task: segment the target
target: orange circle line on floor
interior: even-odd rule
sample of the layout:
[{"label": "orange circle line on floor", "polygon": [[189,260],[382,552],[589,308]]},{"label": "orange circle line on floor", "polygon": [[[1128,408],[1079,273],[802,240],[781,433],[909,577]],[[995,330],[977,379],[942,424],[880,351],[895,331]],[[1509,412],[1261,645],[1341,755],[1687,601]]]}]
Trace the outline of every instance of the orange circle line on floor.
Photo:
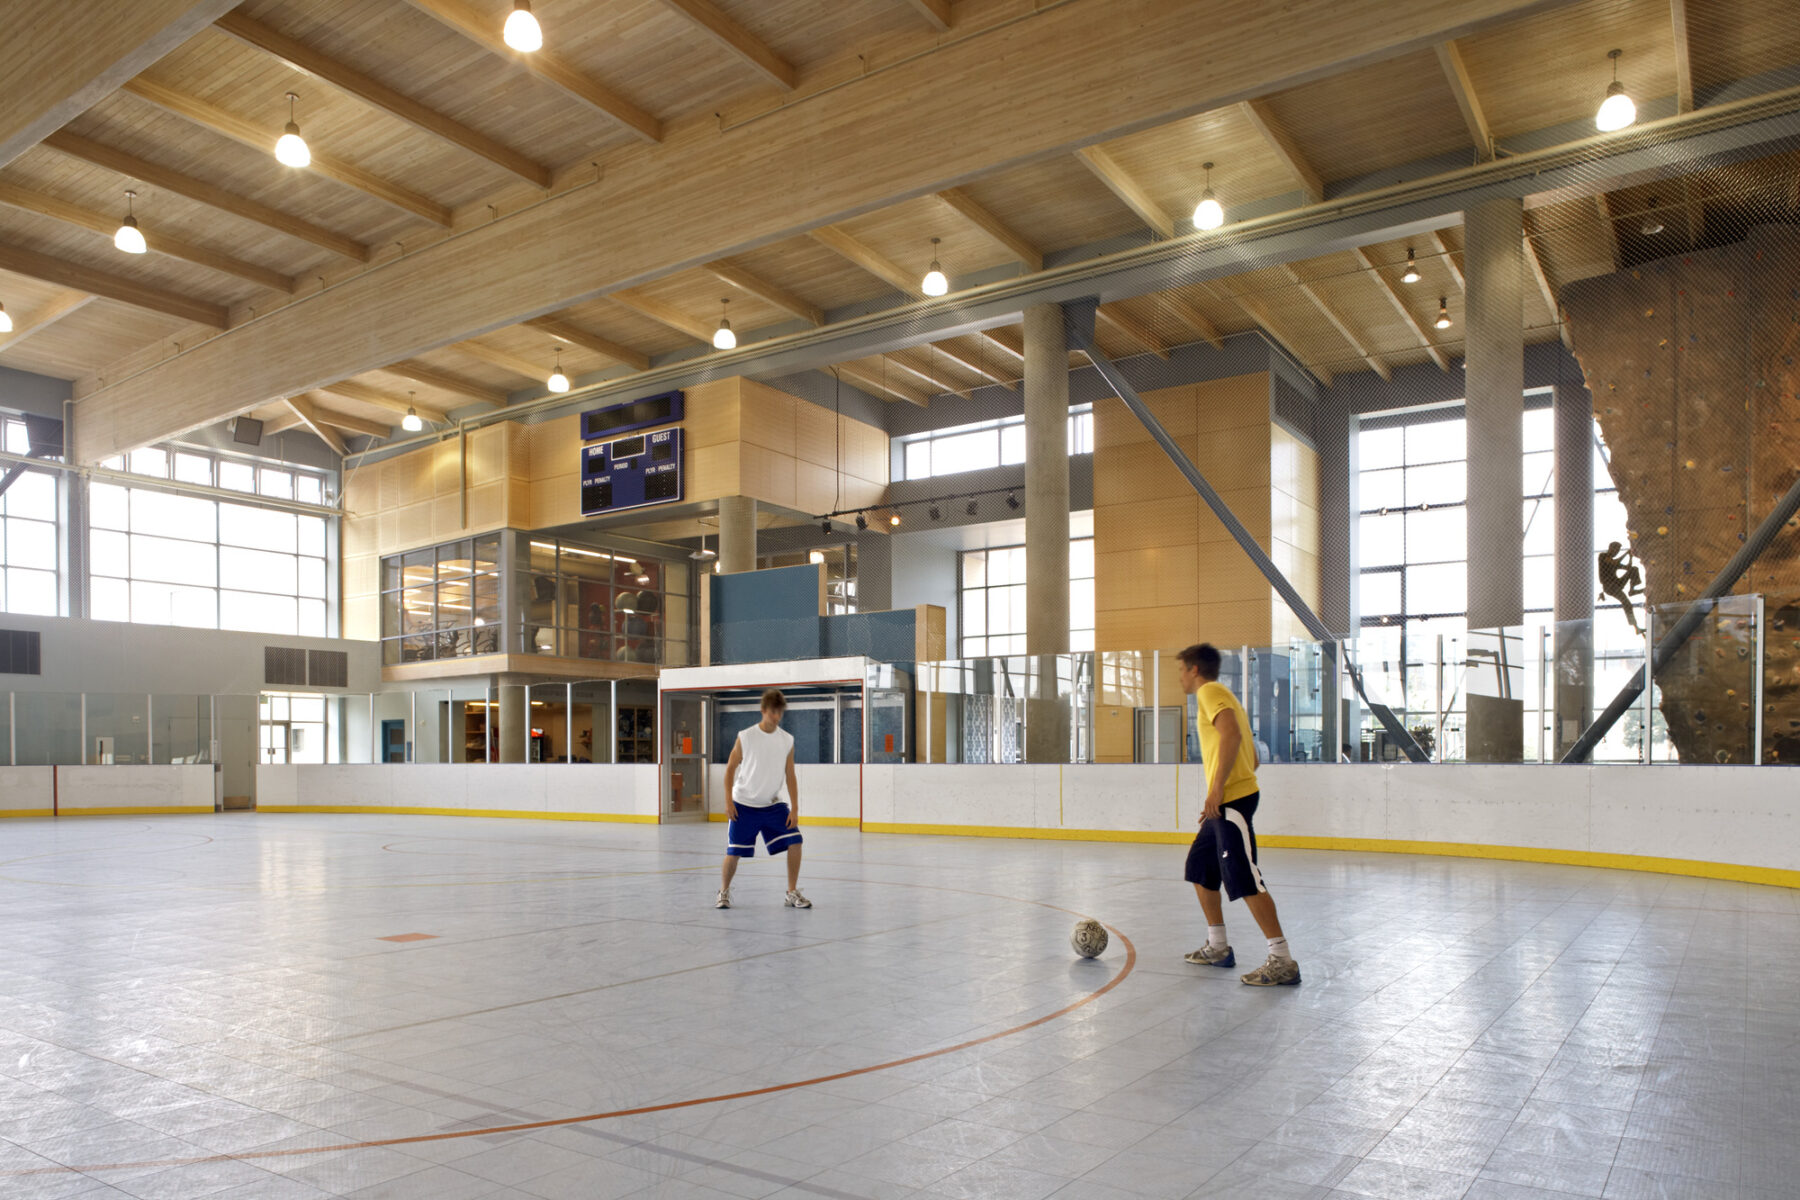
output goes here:
[{"label": "orange circle line on floor", "polygon": [[[596,1113],[480,1128],[297,1148],[94,1165],[69,1165],[0,1172],[0,1178],[190,1166],[212,1163],[314,1155],[546,1129],[756,1097],[869,1074],[955,1053],[1021,1033],[1063,1017],[1093,1002],[1119,986],[1134,970],[1137,958],[1135,946],[1120,930],[1107,924],[1106,928],[1125,945],[1127,956],[1124,965],[1114,977],[1093,992],[1056,1011],[1008,1029],[945,1047],[877,1064],[816,1077],[749,1090]],[[1022,901],[1085,919],[1087,915],[1040,901]]]}]

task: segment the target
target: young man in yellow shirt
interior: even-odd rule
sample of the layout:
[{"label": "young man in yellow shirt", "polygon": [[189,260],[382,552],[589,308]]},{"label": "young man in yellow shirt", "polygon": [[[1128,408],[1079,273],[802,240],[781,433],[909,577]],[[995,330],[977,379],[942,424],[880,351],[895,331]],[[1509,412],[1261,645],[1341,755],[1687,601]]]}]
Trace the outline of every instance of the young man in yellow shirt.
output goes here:
[{"label": "young man in yellow shirt", "polygon": [[1229,688],[1218,682],[1221,653],[1210,644],[1197,644],[1178,653],[1183,693],[1196,695],[1198,707],[1196,722],[1208,787],[1200,829],[1190,849],[1184,876],[1194,886],[1209,927],[1207,944],[1184,957],[1191,964],[1230,968],[1237,962],[1227,939],[1220,895],[1221,884],[1232,899],[1243,899],[1268,941],[1269,957],[1263,965],[1241,977],[1243,983],[1255,986],[1295,985],[1302,982],[1259,868],[1252,819],[1259,800],[1258,761],[1246,712]]}]

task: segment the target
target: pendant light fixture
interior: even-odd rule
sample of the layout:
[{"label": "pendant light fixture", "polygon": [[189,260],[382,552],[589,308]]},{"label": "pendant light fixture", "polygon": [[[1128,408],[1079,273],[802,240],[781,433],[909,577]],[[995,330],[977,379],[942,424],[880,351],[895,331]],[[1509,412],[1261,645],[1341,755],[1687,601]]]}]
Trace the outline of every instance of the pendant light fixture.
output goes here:
[{"label": "pendant light fixture", "polygon": [[5,333],[10,332],[15,328],[12,319],[5,311],[3,303],[0,303],[0,333]]},{"label": "pendant light fixture", "polygon": [[147,250],[147,242],[134,216],[134,201],[136,192],[128,189],[125,193],[128,200],[128,212],[115,234],[114,240],[116,248],[123,252],[133,254],[144,254]]},{"label": "pendant light fixture", "polygon": [[1411,246],[1407,248],[1407,264],[1406,269],[1401,278],[1404,283],[1412,284],[1420,281],[1422,277],[1417,267],[1414,250]]},{"label": "pendant light fixture", "polygon": [[691,552],[689,556],[691,560],[702,562],[712,561],[718,558],[717,551],[710,549],[706,546],[705,535],[702,533],[701,546],[696,550]]},{"label": "pendant light fixture", "polygon": [[1657,197],[1651,197],[1648,209],[1644,212],[1639,230],[1645,236],[1654,236],[1664,231],[1665,225],[1657,215],[1657,210],[1660,203]]},{"label": "pendant light fixture", "polygon": [[921,292],[928,297],[940,297],[948,293],[949,287],[947,278],[936,256],[936,248],[940,243],[940,238],[934,237],[930,239],[933,247],[933,256],[928,270],[921,283]]},{"label": "pendant light fixture", "polygon": [[1618,61],[1622,54],[1622,50],[1614,49],[1607,55],[1613,61],[1613,79],[1606,91],[1605,97],[1596,115],[1596,128],[1602,132],[1613,132],[1627,127],[1634,123],[1636,118],[1636,109],[1624,86],[1617,78]]},{"label": "pendant light fixture", "polygon": [[570,388],[570,382],[560,366],[560,346],[553,348],[556,356],[555,366],[547,381],[547,389],[553,393],[566,393]]},{"label": "pendant light fixture", "polygon": [[866,531],[868,527],[867,516],[863,513],[859,512],[856,516],[855,521],[856,526],[859,532]]},{"label": "pendant light fixture", "polygon": [[402,429],[409,433],[416,433],[423,430],[423,421],[417,413],[413,403],[415,396],[415,392],[409,391],[409,407],[401,423]]},{"label": "pendant light fixture", "polygon": [[506,19],[503,30],[503,39],[507,46],[518,51],[528,53],[541,49],[543,42],[541,26],[531,11],[529,0],[515,0],[513,10]]},{"label": "pendant light fixture", "polygon": [[1437,329],[1446,329],[1451,327],[1452,321],[1447,309],[1447,298],[1441,295],[1439,309],[1434,324]]},{"label": "pendant light fixture", "polygon": [[736,348],[738,341],[727,316],[728,310],[729,298],[721,299],[722,309],[722,316],[718,327],[713,336],[712,341],[714,348],[721,350],[730,350]]},{"label": "pendant light fixture", "polygon": [[889,523],[891,527],[899,527],[902,523],[901,513],[895,512],[890,514],[889,519]]},{"label": "pendant light fixture", "polygon": [[1211,162],[1204,162],[1203,169],[1206,173],[1206,186],[1201,199],[1194,211],[1193,222],[1196,228],[1203,231],[1208,231],[1219,228],[1224,222],[1225,215],[1222,207],[1210,185],[1210,172],[1215,164]]},{"label": "pendant light fixture", "polygon": [[275,146],[275,156],[280,163],[293,168],[304,168],[310,166],[311,158],[309,149],[294,118],[294,107],[298,95],[290,91],[286,96],[290,103],[290,118]]}]

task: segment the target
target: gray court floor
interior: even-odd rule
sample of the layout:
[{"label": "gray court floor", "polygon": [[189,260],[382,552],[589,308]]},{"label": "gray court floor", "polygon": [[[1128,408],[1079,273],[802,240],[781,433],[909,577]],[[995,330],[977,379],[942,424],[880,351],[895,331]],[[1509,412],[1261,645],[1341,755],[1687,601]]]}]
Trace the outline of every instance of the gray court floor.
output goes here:
[{"label": "gray court floor", "polygon": [[[0,822],[0,1197],[289,1198],[935,1197],[1115,1200],[1137,1197],[1704,1198],[1800,1195],[1800,892],[1682,878],[1517,863],[1270,850],[1264,862],[1306,982],[1266,991],[1180,960],[1205,934],[1175,847],[887,837],[826,828],[809,832],[804,886],[817,908],[783,909],[778,863],[759,858],[739,872],[734,910],[712,910],[722,827],[650,827],[441,818],[227,814],[215,817]],[[1099,961],[1076,960],[1066,942],[1076,912],[1097,915],[1120,935]],[[1261,961],[1264,945],[1240,905],[1227,910],[1242,970]]]}]

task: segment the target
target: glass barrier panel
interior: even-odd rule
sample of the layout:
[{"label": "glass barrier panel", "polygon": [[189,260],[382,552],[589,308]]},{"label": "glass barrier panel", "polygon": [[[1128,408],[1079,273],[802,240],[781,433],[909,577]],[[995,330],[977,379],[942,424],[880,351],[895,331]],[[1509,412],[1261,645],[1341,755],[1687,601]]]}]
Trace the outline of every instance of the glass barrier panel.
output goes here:
[{"label": "glass barrier panel", "polygon": [[15,763],[20,766],[77,765],[83,761],[81,724],[81,695],[77,693],[32,692],[22,691],[14,694],[14,733],[16,752]]},{"label": "glass barrier panel", "polygon": [[121,694],[91,693],[86,696],[86,744],[83,760],[89,765],[111,765],[144,764],[149,762],[148,696],[143,694]]},{"label": "glass barrier panel", "polygon": [[151,698],[151,754],[153,762],[159,764],[187,764],[212,762],[212,697],[204,695],[156,695]]}]

